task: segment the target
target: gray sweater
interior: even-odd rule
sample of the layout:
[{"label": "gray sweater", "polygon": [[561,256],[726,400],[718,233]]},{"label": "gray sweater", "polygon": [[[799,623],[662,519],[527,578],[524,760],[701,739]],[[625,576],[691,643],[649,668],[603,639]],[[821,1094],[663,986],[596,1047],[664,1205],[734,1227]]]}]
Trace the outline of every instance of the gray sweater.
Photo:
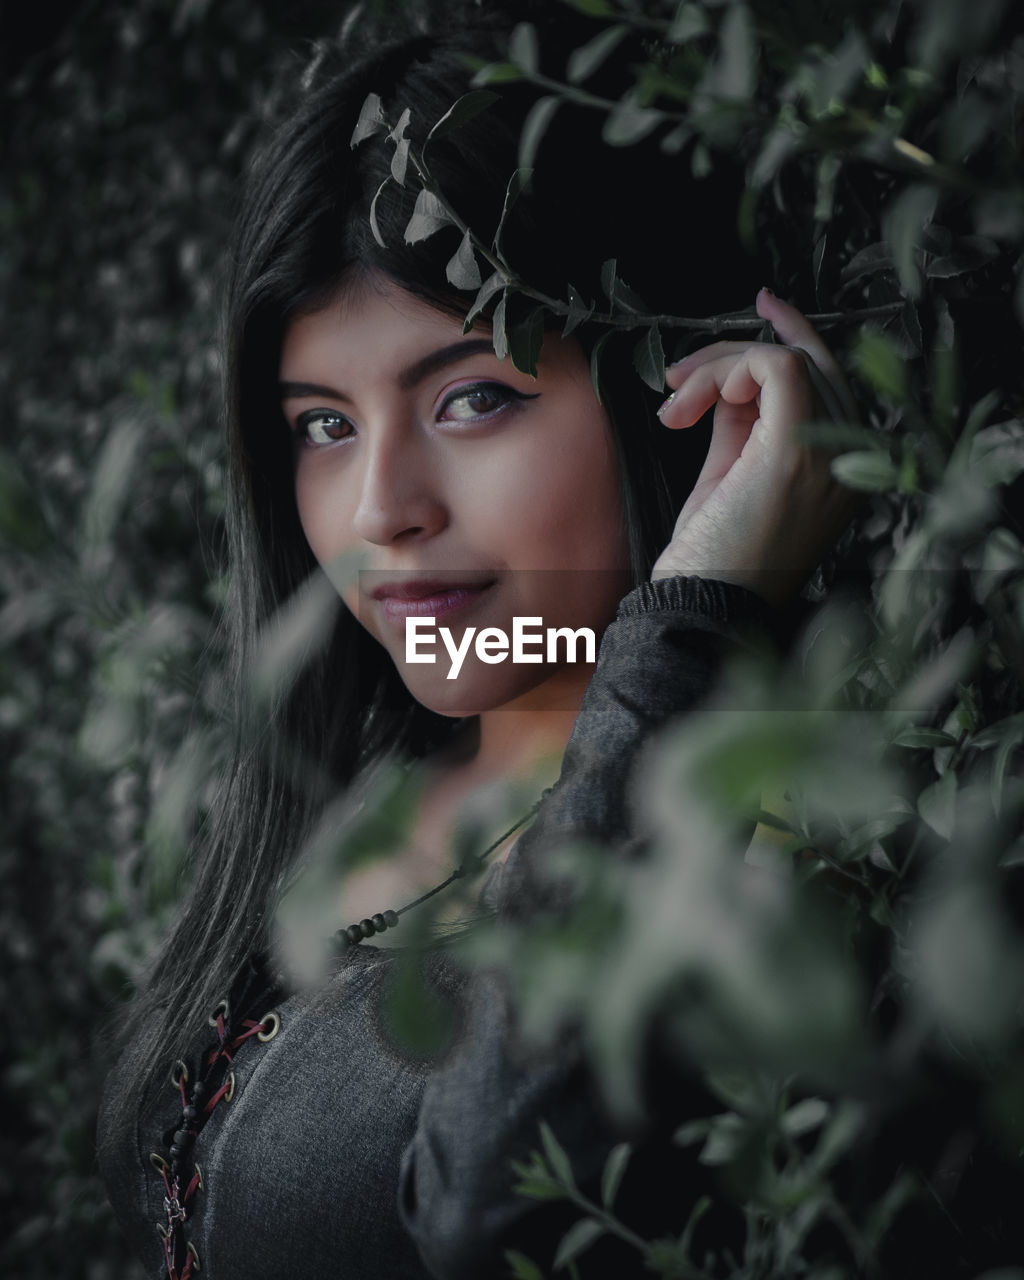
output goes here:
[{"label": "gray sweater", "polygon": [[[189,1263],[180,1250],[189,1243],[206,1280],[288,1276],[292,1280],[496,1277],[506,1272],[502,1250],[513,1246],[549,1267],[552,1246],[576,1215],[559,1203],[532,1201],[513,1194],[510,1163],[538,1147],[538,1121],[545,1117],[567,1149],[581,1185],[598,1178],[609,1149],[622,1138],[605,1117],[584,1061],[570,1039],[543,1055],[522,1052],[515,1034],[515,1012],[497,974],[465,974],[455,947],[428,952],[420,961],[439,999],[457,1009],[461,1030],[453,1049],[438,1060],[398,1046],[388,1026],[386,993],[394,978],[395,952],[365,944],[347,951],[330,979],[315,992],[286,995],[253,981],[247,999],[250,1024],[276,1010],[281,1030],[262,1041],[254,1032],[231,1050],[231,1096],[219,1099],[189,1155],[191,1193],[180,1187],[179,1276]],[[503,868],[496,895],[498,917],[522,918],[557,905],[535,871],[553,845],[581,836],[619,847],[643,841],[642,816],[630,808],[630,769],[652,732],[706,698],[728,648],[767,619],[756,597],[727,583],[672,577],[643,584],[624,598],[601,643],[598,661],[563,761],[560,779]],[[182,1116],[182,1095],[170,1086],[147,1115],[123,1117],[118,1105],[127,1079],[139,1062],[131,1044],[107,1080],[100,1120],[102,1173],[119,1219],[153,1277],[168,1275],[162,1234],[178,1205],[169,1204],[159,1158]],[[672,1122],[705,1109],[698,1082],[678,1076],[666,1090],[676,1114],[640,1138],[640,1149],[624,1188],[649,1233],[680,1228],[706,1174],[692,1162],[684,1168],[665,1138]],[[600,1244],[582,1259],[594,1276],[632,1273]],[[184,1060],[194,1074],[219,1035],[207,1026]],[[254,1030],[238,1021],[232,1033]]]}]

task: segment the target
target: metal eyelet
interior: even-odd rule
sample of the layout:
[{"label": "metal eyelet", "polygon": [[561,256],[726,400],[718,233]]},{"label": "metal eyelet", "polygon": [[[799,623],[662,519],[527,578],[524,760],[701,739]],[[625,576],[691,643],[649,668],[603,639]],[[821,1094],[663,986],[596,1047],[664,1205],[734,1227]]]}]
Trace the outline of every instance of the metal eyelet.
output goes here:
[{"label": "metal eyelet", "polygon": [[187,1066],[184,1061],[179,1059],[173,1065],[170,1075],[170,1086],[176,1090],[180,1090],[182,1083],[187,1084],[189,1079],[189,1074]]},{"label": "metal eyelet", "polygon": [[157,1152],[151,1152],[149,1156],[149,1160],[154,1169],[160,1174],[170,1174],[170,1167],[167,1161]]},{"label": "metal eyelet", "polygon": [[223,1100],[228,1103],[232,1101],[235,1091],[236,1078],[233,1069],[227,1073],[227,1090],[223,1096]]},{"label": "metal eyelet", "polygon": [[261,1019],[261,1026],[265,1026],[267,1029],[257,1032],[257,1038],[260,1042],[265,1043],[270,1041],[277,1035],[281,1025],[281,1020],[279,1014],[275,1011],[271,1011]]},{"label": "metal eyelet", "polygon": [[197,1189],[201,1190],[205,1189],[204,1179],[201,1167],[198,1163],[195,1163],[194,1168],[197,1179]]},{"label": "metal eyelet", "polygon": [[157,1233],[161,1236],[162,1240],[166,1242],[170,1237],[170,1233],[164,1225],[160,1223],[156,1223],[155,1225]]},{"label": "metal eyelet", "polygon": [[218,1021],[218,1017],[222,1016],[225,1022],[229,1022],[229,1015],[230,1011],[227,999],[222,999],[215,1007],[212,1013],[208,1017],[208,1024],[212,1027],[217,1027]]},{"label": "metal eyelet", "polygon": [[198,1253],[193,1243],[189,1242],[187,1246],[187,1252],[192,1258],[194,1265],[194,1271],[197,1273],[202,1270]]}]

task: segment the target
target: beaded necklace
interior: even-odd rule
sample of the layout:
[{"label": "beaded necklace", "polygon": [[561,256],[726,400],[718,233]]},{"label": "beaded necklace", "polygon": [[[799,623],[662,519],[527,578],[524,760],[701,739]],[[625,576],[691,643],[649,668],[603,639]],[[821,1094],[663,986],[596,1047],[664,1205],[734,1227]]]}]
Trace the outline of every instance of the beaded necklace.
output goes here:
[{"label": "beaded necklace", "polygon": [[[163,1206],[167,1223],[158,1223],[169,1280],[188,1280],[202,1268],[195,1245],[184,1237],[184,1226],[191,1214],[195,1197],[204,1190],[203,1171],[191,1158],[198,1135],[221,1100],[230,1103],[235,1091],[234,1056],[243,1043],[255,1037],[261,1044],[271,1041],[281,1028],[281,1016],[274,1010],[260,1017],[232,1018],[232,1006],[246,1011],[262,994],[257,967],[250,960],[234,983],[229,998],[219,1002],[208,1021],[217,1031],[217,1045],[201,1056],[198,1077],[189,1089],[189,1070],[183,1059],[174,1064],[169,1081],[181,1100],[181,1118],[169,1139],[167,1156],[152,1151],[149,1161],[162,1179],[165,1191]],[[495,850],[534,816],[553,788],[546,787],[530,809],[481,853],[467,855],[444,881],[400,908],[377,913],[338,931],[334,939],[341,952],[398,925],[402,916],[421,905],[467,875],[480,870]]]},{"label": "beaded necklace", "polygon": [[481,853],[468,855],[451,873],[444,881],[397,910],[389,910],[364,919],[341,930],[334,936],[341,950],[397,926],[401,916],[424,903],[466,875],[481,869],[488,858],[505,840],[533,817],[553,788],[549,787],[544,789],[529,811],[525,814]]}]

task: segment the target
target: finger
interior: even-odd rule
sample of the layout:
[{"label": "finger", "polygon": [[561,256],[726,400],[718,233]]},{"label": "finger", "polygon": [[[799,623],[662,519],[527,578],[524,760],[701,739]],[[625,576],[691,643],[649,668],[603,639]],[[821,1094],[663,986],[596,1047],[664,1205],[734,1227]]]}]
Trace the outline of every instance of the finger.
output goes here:
[{"label": "finger", "polygon": [[[770,289],[762,288],[756,297],[755,306],[758,315],[769,321],[783,343],[803,350],[832,387],[838,403],[833,417],[856,421],[858,417],[855,401],[844,373],[828,346],[799,309],[777,297]],[[822,396],[827,405],[829,397]]]},{"label": "finger", "polygon": [[810,376],[804,353],[793,349],[762,344],[752,344],[733,354],[721,356],[695,369],[659,409],[659,416],[665,425],[674,429],[692,425],[719,400],[732,405],[755,405],[768,426],[788,426],[821,415],[823,407]]},{"label": "finger", "polygon": [[752,341],[738,340],[721,340],[698,349],[680,360],[666,367],[665,382],[670,388],[675,389],[696,369],[724,355],[741,353],[752,345]]},{"label": "finger", "polygon": [[708,451],[698,481],[721,478],[733,465],[741,454],[749,439],[757,415],[755,407],[747,406],[739,407],[721,403],[716,410]]}]

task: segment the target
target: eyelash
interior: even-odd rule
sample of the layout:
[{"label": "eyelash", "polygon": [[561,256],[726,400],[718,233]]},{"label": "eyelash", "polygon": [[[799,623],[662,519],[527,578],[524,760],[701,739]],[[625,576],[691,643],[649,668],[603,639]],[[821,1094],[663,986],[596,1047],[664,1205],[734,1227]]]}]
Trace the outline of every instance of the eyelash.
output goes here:
[{"label": "eyelash", "polygon": [[[536,398],[536,394],[522,393],[501,383],[480,382],[456,388],[444,399],[438,411],[438,421],[445,421],[470,424],[491,419],[524,401]],[[313,409],[300,414],[296,420],[293,433],[297,441],[306,447],[316,449],[351,438],[353,424],[345,416],[333,410]],[[482,394],[491,394],[500,398],[500,403],[490,410],[474,414],[467,418],[443,418],[444,413],[454,404]],[[325,440],[315,441],[310,438],[310,430],[318,423],[350,427],[349,433]]]}]

